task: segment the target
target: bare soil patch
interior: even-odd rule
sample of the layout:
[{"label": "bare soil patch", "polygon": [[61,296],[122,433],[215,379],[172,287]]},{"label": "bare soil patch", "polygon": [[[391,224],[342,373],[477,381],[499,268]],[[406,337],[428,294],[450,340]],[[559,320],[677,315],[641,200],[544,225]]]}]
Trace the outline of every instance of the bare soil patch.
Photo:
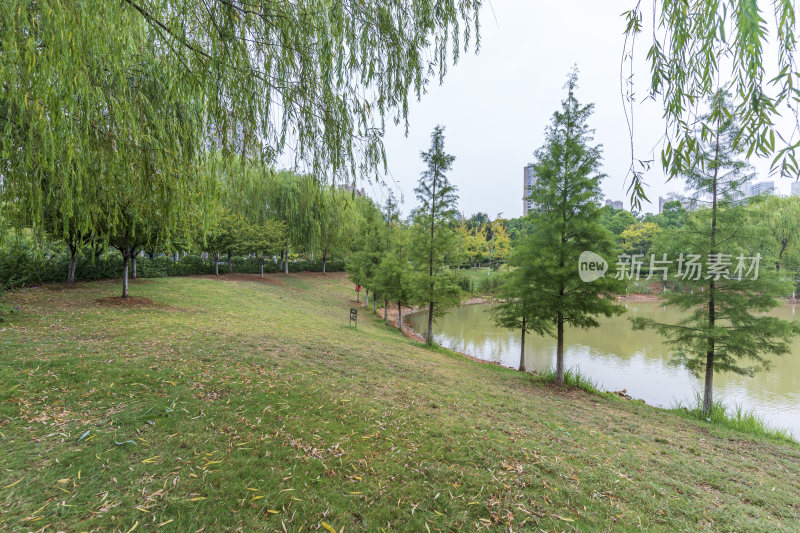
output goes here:
[{"label": "bare soil patch", "polygon": [[265,273],[263,279],[260,274],[240,273],[223,273],[221,272],[219,276],[212,274],[188,276],[192,278],[215,280],[219,281],[250,282],[258,282],[276,285],[281,283],[285,279],[293,278],[323,280],[324,279],[338,279],[347,275],[343,272],[335,272],[324,274],[320,272],[297,272],[286,274],[282,272]]},{"label": "bare soil patch", "polygon": [[158,303],[148,298],[144,297],[131,296],[127,298],[123,298],[119,295],[114,297],[106,297],[95,300],[97,304],[101,305],[119,307],[144,308],[164,308],[168,306]]},{"label": "bare soil patch", "polygon": [[272,274],[267,274],[262,278],[257,274],[233,273],[220,273],[219,277],[213,274],[203,275],[195,275],[189,277],[200,279],[205,279],[221,281],[235,281],[239,282],[244,281],[268,283],[269,284],[278,284],[277,280],[273,279]]}]

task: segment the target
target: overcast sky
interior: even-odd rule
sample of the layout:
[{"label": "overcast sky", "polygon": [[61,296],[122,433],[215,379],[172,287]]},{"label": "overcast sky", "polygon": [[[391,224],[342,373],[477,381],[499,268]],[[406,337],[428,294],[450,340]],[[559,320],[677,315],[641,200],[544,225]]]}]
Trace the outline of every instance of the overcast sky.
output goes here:
[{"label": "overcast sky", "polygon": [[[533,151],[543,143],[544,129],[565,95],[563,87],[568,72],[574,63],[580,70],[578,97],[581,102],[597,105],[589,124],[596,130],[596,139],[604,148],[603,172],[608,175],[601,187],[607,199],[623,200],[626,208],[630,207],[626,176],[630,163],[630,140],[620,92],[620,63],[624,42],[622,13],[635,3],[631,0],[561,0],[557,2],[536,2],[528,0],[491,0],[482,10],[482,43],[480,53],[463,55],[456,66],[451,67],[442,86],[432,83],[420,102],[413,102],[409,115],[410,129],[407,138],[402,127],[389,126],[385,140],[389,169],[385,187],[366,184],[367,193],[381,203],[388,188],[404,196],[403,212],[407,213],[417,204],[413,191],[423,166],[418,153],[428,147],[430,133],[437,123],[446,127],[446,150],[456,158],[449,180],[459,188],[460,209],[467,217],[481,210],[493,218],[502,213],[505,218],[522,216],[522,167],[533,160]],[[660,108],[654,101],[635,105],[635,140],[639,157],[660,159],[659,139],[665,131]],[[682,183],[666,182],[659,164],[648,175],[648,196],[652,203],[643,210],[657,212],[659,195],[683,191]],[[645,95],[648,70],[643,57],[647,50],[643,42],[637,50],[637,92]],[[789,192],[789,181],[778,183],[780,192]]]}]

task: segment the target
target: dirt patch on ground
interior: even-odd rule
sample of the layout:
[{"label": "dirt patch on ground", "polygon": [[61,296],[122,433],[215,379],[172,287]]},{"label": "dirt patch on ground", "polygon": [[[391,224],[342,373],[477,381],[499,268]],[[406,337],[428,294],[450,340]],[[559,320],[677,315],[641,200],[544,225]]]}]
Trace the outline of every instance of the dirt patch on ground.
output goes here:
[{"label": "dirt patch on ground", "polygon": [[[404,322],[402,332],[403,336],[424,343],[425,341],[424,337],[408,326],[406,324],[405,320],[408,315],[413,315],[421,310],[417,307],[402,307]],[[397,307],[390,305],[388,309],[388,320],[384,314],[385,310],[384,307],[378,307],[375,313],[378,318],[383,319],[394,328],[398,328],[398,312]],[[461,352],[450,350],[466,358],[479,363],[500,366],[500,363],[486,360]],[[474,298],[466,302],[462,305],[467,305],[485,303],[488,301],[481,298]],[[366,309],[364,302],[359,302],[351,301],[351,305],[359,306]],[[372,311],[368,307],[367,310]]]},{"label": "dirt patch on ground", "polygon": [[200,275],[188,276],[197,279],[206,279],[220,281],[234,281],[239,282],[243,281],[258,282],[272,284],[277,284],[278,280],[274,279],[272,274],[266,274],[263,278],[258,274],[232,273],[220,273],[219,277],[213,274],[205,275]]},{"label": "dirt patch on ground", "polygon": [[167,306],[156,302],[148,298],[131,296],[127,298],[123,298],[119,295],[114,297],[106,297],[95,300],[98,305],[115,307],[146,308],[166,308]]},{"label": "dirt patch on ground", "polygon": [[218,276],[213,274],[189,276],[192,278],[222,281],[246,281],[273,284],[280,284],[283,279],[294,278],[309,279],[337,278],[346,275],[344,272],[338,272],[323,274],[320,272],[299,272],[286,274],[282,272],[266,273],[263,278],[258,274],[240,273],[222,273]]}]

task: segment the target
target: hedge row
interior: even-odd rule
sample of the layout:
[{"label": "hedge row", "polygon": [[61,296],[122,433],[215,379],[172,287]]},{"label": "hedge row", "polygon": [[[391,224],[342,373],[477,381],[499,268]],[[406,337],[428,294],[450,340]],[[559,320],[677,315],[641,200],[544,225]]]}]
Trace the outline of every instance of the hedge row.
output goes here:
[{"label": "hedge row", "polygon": [[[15,247],[11,249],[0,250],[0,288],[10,288],[36,285],[48,282],[62,282],[66,280],[69,264],[69,256],[64,253],[55,253],[45,256],[23,247]],[[215,270],[213,262],[201,259],[198,255],[187,255],[176,261],[169,257],[161,256],[151,259],[144,257],[137,257],[137,278],[151,278],[205,274],[213,274]],[[75,271],[77,280],[90,280],[118,278],[122,275],[123,260],[120,253],[112,252],[95,259],[80,257]],[[235,257],[231,260],[234,273],[260,273],[259,261],[255,258],[243,257]],[[289,264],[290,272],[312,271],[319,272],[323,269],[321,262],[296,261]],[[344,263],[340,261],[329,261],[325,269],[330,272],[344,271]],[[269,261],[264,264],[265,273],[278,271],[279,264]],[[220,273],[228,271],[227,264],[219,266]]]}]

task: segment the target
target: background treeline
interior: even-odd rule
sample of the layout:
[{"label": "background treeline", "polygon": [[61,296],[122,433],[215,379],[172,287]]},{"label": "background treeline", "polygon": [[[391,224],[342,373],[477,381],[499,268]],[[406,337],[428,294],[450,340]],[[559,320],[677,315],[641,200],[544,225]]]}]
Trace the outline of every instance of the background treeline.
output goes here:
[{"label": "background treeline", "polygon": [[[661,213],[640,215],[606,206],[601,209],[601,223],[615,235],[618,252],[622,254],[642,255],[641,276],[639,281],[629,280],[628,291],[645,293],[664,290],[665,286],[674,289],[680,288],[680,283],[674,280],[665,283],[651,282],[645,280],[649,273],[650,255],[655,254],[657,260],[673,248],[674,242],[687,223],[693,219],[705,217],[711,208],[710,202],[697,201],[691,210],[686,210],[679,200],[665,202]],[[793,281],[794,289],[786,297],[794,296],[800,285],[800,197],[782,197],[770,195],[762,195],[736,200],[737,204],[753,213],[755,223],[766,226],[769,230],[763,242],[759,243],[763,257],[775,257],[772,262],[760,266],[781,271]]]},{"label": "background treeline", "polygon": [[[432,344],[433,319],[459,303],[463,297],[474,293],[491,292],[496,288],[497,275],[492,275],[507,259],[511,248],[510,223],[499,216],[493,221],[481,213],[465,220],[457,211],[458,193],[447,177],[455,158],[444,150],[444,129],[438,125],[432,133],[430,148],[420,154],[424,167],[415,190],[417,203],[407,218],[402,217],[396,199],[390,193],[381,209],[375,209],[368,213],[363,227],[355,234],[346,266],[350,279],[364,289],[366,304],[377,310],[379,303],[384,309],[383,317],[387,320],[390,305],[398,311],[398,326],[401,330],[403,306],[415,306],[428,311],[428,327],[425,335],[427,344]],[[479,265],[487,266],[476,274],[470,271]]]},{"label": "background treeline", "polygon": [[[393,195],[383,207],[349,187],[333,187],[321,183],[312,176],[272,170],[256,162],[240,158],[209,157],[198,171],[207,187],[204,209],[187,202],[181,222],[163,234],[163,219],[147,208],[128,217],[116,217],[99,201],[85,201],[75,207],[96,212],[85,227],[74,222],[83,215],[64,217],[53,203],[40,221],[21,225],[17,217],[22,206],[6,200],[0,221],[0,288],[7,289],[50,282],[67,282],[112,278],[137,278],[226,273],[257,273],[309,271],[327,272],[343,270],[346,258],[357,265],[366,253],[385,252],[409,240],[416,213],[403,220]],[[454,282],[465,294],[489,294],[497,288],[497,278],[492,274],[507,260],[513,240],[524,233],[520,221],[478,213],[467,219],[457,213],[453,202],[451,215],[443,222],[448,236],[447,265],[455,271]],[[370,291],[374,284],[371,275],[355,276]],[[113,226],[104,222],[110,217],[118,222]]]},{"label": "background treeline", "polygon": [[13,204],[5,203],[6,217],[0,220],[0,288],[11,288],[48,282],[70,282],[103,278],[152,277],[232,272],[251,273],[342,270],[352,236],[362,225],[367,213],[375,208],[369,199],[355,195],[349,190],[324,185],[312,177],[299,175],[286,171],[274,172],[255,162],[235,159],[234,164],[209,163],[206,171],[214,176],[211,205],[199,216],[186,217],[187,222],[165,239],[160,232],[161,219],[154,217],[142,217],[126,231],[110,232],[101,224],[79,230],[55,216],[47,216],[44,223],[21,228],[12,224]]}]

